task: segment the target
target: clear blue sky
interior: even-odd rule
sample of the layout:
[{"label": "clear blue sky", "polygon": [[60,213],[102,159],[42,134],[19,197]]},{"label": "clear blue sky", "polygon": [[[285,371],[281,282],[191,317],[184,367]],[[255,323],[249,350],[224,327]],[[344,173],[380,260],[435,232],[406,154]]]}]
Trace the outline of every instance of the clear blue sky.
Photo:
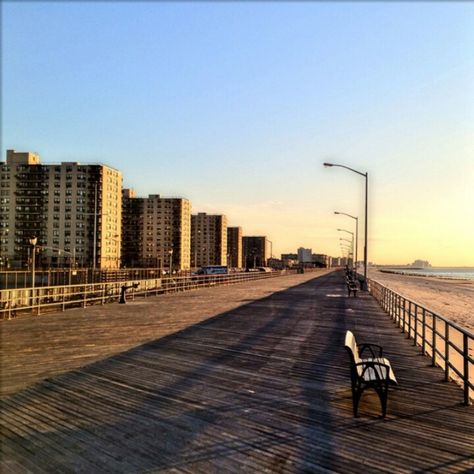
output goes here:
[{"label": "clear blue sky", "polygon": [[380,263],[406,263],[420,257],[441,265],[474,265],[474,152],[474,3],[313,2],[291,3],[55,2],[3,2],[2,35],[2,155],[8,149],[38,151],[44,163],[61,161],[102,162],[123,171],[125,186],[135,188],[139,195],[154,193],[190,198],[194,211],[225,213],[231,225],[242,225],[245,234],[267,234],[274,243],[274,254],[306,246],[317,252],[340,255],[337,227],[352,228],[352,221],[331,214],[337,210],[363,216],[363,180],[344,169],[323,169],[322,162],[330,159],[370,173],[370,259]]}]

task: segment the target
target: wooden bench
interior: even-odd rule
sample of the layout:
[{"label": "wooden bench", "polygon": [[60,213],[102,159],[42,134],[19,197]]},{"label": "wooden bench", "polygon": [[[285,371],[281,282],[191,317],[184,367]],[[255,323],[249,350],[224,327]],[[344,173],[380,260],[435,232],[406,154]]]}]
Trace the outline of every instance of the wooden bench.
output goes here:
[{"label": "wooden bench", "polygon": [[[386,414],[386,410],[389,384],[398,384],[388,359],[382,357],[383,351],[381,346],[374,344],[357,344],[355,337],[351,331],[347,331],[345,338],[345,349],[349,352],[352,395],[354,416],[357,417],[358,407],[361,396],[363,392],[366,388],[373,388],[380,398],[382,410],[382,417],[384,418]],[[367,351],[371,356],[368,358],[362,358],[363,353]]]},{"label": "wooden bench", "polygon": [[346,277],[346,282],[348,291],[348,295],[350,298],[351,292],[352,292],[355,298],[357,295],[357,291],[358,289],[356,281],[348,277]]}]

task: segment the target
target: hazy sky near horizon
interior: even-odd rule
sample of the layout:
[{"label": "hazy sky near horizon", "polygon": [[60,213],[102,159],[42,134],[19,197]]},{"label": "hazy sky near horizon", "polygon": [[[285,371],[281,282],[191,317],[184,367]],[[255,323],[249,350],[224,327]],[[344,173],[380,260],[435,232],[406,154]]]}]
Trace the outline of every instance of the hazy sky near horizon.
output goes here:
[{"label": "hazy sky near horizon", "polygon": [[353,219],[332,214],[336,210],[359,216],[359,254],[362,258],[364,202],[364,178],[341,168],[323,168],[323,161],[332,161],[369,173],[369,259],[377,263],[408,263],[420,257],[436,265],[474,265],[474,4],[467,2],[334,2],[245,2],[2,2],[2,115],[1,152],[4,160],[5,150],[38,151],[43,162],[75,161],[104,163],[123,171],[125,186],[134,188],[139,195],[185,196],[192,201],[193,212],[226,213],[230,225],[241,225],[245,235],[268,235],[275,254],[294,251],[301,246],[335,256],[341,255],[338,227],[353,230]]}]

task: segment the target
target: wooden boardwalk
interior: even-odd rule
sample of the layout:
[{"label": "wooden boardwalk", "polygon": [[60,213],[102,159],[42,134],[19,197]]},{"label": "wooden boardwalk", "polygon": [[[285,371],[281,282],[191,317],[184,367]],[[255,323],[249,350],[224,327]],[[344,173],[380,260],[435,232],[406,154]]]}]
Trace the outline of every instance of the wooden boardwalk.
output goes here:
[{"label": "wooden boardwalk", "polygon": [[[127,473],[173,472],[198,473],[276,472],[374,472],[474,472],[474,410],[461,404],[463,391],[453,383],[442,383],[443,374],[405,338],[369,295],[348,299],[341,274],[332,273],[315,278],[305,275],[153,298],[127,305],[112,305],[2,323],[2,436],[0,471],[6,473],[122,472]],[[352,329],[358,340],[381,344],[391,361],[400,385],[390,392],[387,418],[382,421],[377,397],[369,391],[362,396],[359,418],[353,419],[347,354],[343,348],[345,330]]]}]

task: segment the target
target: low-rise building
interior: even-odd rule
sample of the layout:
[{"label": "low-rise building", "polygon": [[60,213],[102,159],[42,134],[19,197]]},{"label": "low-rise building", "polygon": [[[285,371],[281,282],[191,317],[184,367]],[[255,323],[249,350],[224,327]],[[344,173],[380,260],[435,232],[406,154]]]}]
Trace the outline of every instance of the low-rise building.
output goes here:
[{"label": "low-rise building", "polygon": [[281,254],[281,258],[282,264],[284,268],[290,268],[297,265],[298,263],[298,258],[297,254],[293,253],[288,253],[290,254]]},{"label": "low-rise building", "polygon": [[307,249],[300,247],[297,251],[299,263],[303,264],[308,263],[312,263],[312,249]]}]

